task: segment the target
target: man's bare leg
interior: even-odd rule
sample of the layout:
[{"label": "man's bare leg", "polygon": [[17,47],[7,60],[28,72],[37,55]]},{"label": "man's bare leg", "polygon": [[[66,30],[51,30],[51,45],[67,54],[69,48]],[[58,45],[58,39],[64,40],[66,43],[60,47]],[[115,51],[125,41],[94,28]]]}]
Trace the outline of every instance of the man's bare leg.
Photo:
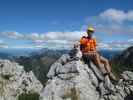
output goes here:
[{"label": "man's bare leg", "polygon": [[100,55],[100,59],[103,64],[104,64],[107,71],[111,79],[116,80],[116,78],[112,72],[111,67],[107,59],[101,56]]},{"label": "man's bare leg", "polygon": [[[116,80],[116,79],[112,72],[111,71],[111,66],[109,64],[108,60],[106,58],[102,57],[100,57],[100,55],[96,52],[94,53],[87,53],[86,55],[91,57],[93,61],[95,64],[96,65],[97,65],[104,75],[108,74],[110,77],[111,78],[114,80]],[[104,66],[101,65],[103,62]]]},{"label": "man's bare leg", "polygon": [[100,55],[100,59],[101,63],[103,63],[105,67],[105,68],[109,74],[111,71],[111,67],[107,59],[101,56]]},{"label": "man's bare leg", "polygon": [[95,54],[94,61],[96,64],[96,66],[97,64],[100,70],[101,70],[103,74],[106,74],[107,72],[104,67],[104,66],[101,65],[100,56],[97,52]]}]

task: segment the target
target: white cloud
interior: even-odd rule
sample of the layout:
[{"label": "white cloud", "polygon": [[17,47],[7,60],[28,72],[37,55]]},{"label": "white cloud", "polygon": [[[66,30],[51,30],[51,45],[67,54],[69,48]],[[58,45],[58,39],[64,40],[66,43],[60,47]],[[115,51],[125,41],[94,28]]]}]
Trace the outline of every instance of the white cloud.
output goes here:
[{"label": "white cloud", "polygon": [[33,42],[37,45],[41,45],[39,46],[43,45],[43,47],[54,48],[69,48],[73,46],[74,42],[79,41],[79,40],[83,34],[84,32],[75,31],[73,32],[48,32],[42,35],[41,33],[39,36],[41,38],[34,38]]},{"label": "white cloud", "polygon": [[107,49],[112,48],[108,45],[110,44],[99,42],[101,43],[98,43],[97,49],[104,49],[102,48]]},{"label": "white cloud", "polygon": [[128,26],[117,24],[113,24],[115,23],[106,25],[102,24],[94,26],[96,27],[96,32],[103,32],[101,33],[105,32],[104,33],[116,34],[116,33],[120,34],[133,35],[133,26],[127,25]]},{"label": "white cloud", "polygon": [[0,40],[0,48],[8,48],[8,45],[6,43],[5,44],[3,40]]},{"label": "white cloud", "polygon": [[102,12],[95,16],[90,16],[85,19],[85,23],[82,27],[83,30],[87,28],[89,24],[90,25],[91,25],[95,27],[96,32],[100,33],[98,32],[113,34],[117,34],[115,33],[122,34],[133,35],[133,9],[126,11],[115,9],[112,8],[108,9]]},{"label": "white cloud", "polygon": [[0,48],[9,48],[9,46],[5,44],[0,44]]},{"label": "white cloud", "polygon": [[132,43],[133,43],[133,39],[128,39],[127,42]]},{"label": "white cloud", "polygon": [[[16,32],[15,35],[13,33],[13,36],[9,35],[8,34],[8,38],[22,39],[26,39],[32,41],[32,43],[33,44],[24,46],[22,45],[13,46],[10,48],[27,48],[31,49],[38,48],[42,48],[59,49],[68,49],[72,48],[74,43],[78,41],[79,41],[80,38],[84,35],[85,35],[84,32],[76,31],[74,32],[49,32],[42,34],[37,33],[33,33],[26,35],[21,34],[21,33]],[[98,42],[98,47],[96,48],[101,49],[124,49],[128,47],[133,45],[133,40],[132,38],[126,41],[114,41],[106,43],[105,43],[101,41]],[[8,48],[8,47],[1,39],[0,41],[0,47],[3,48]],[[17,33],[17,36],[16,34]]]},{"label": "white cloud", "polygon": [[34,49],[34,46],[28,45],[29,46],[22,45],[18,45],[16,46],[12,46],[9,48],[20,49]]},{"label": "white cloud", "polygon": [[[21,33],[17,32],[2,32],[2,36],[3,35],[9,38],[16,39],[28,40],[32,41],[32,42],[35,46],[33,47],[45,47],[54,48],[52,47],[56,48],[54,47],[59,48],[57,47],[63,48],[70,47],[75,43],[73,42],[79,41],[79,40],[83,34],[84,35],[85,35],[84,32],[80,31],[75,31],[71,32],[55,32],[39,33],[33,33],[25,34],[25,35]],[[18,48],[19,48],[19,46],[17,46]],[[20,45],[20,49],[21,47]],[[30,46],[29,48],[31,48]]]},{"label": "white cloud", "polygon": [[3,35],[9,38],[22,39],[26,39],[36,41],[36,40],[39,41],[40,40],[41,41],[45,40],[44,41],[52,40],[56,41],[54,40],[62,40],[73,41],[77,40],[82,36],[84,32],[80,31],[74,31],[72,32],[54,32],[40,33],[30,33],[26,35],[23,34],[18,32],[2,32],[2,36]]},{"label": "white cloud", "polygon": [[127,39],[129,40],[122,41],[118,40],[120,41],[112,41],[108,43],[113,49],[123,49],[127,48],[131,46],[133,46],[133,39]]},{"label": "white cloud", "polygon": [[[14,35],[14,31],[13,33],[12,31],[13,35],[12,34],[8,35],[5,35],[9,38],[18,39],[24,39],[32,41],[32,44],[31,45],[21,46],[17,45],[19,46],[14,46],[11,48],[27,48],[31,49],[36,48],[42,48],[59,49],[65,49],[72,48],[74,43],[80,40],[80,39],[83,35],[87,35],[83,33],[86,33],[81,31],[75,31],[73,32],[49,32],[41,34],[37,33],[33,33],[26,35],[21,34],[21,33],[15,32],[15,33]],[[130,39],[126,41],[114,41],[106,43],[102,42],[103,41],[98,41],[98,47],[96,48],[101,49],[123,49],[128,47],[132,45],[133,45],[133,39]],[[7,48],[8,46],[4,44],[2,40],[0,40],[0,47]],[[104,27],[105,26],[101,26],[100,29],[102,30],[99,30],[105,32]],[[106,31],[109,31],[109,29],[106,29]],[[114,31],[113,30],[112,28],[112,31],[113,32],[116,32]],[[97,30],[99,28],[98,26]],[[4,33],[6,34],[5,31]],[[17,33],[17,36],[16,34]]]},{"label": "white cloud", "polygon": [[128,21],[133,21],[133,10],[131,10],[127,12],[120,10],[114,9],[110,8],[112,9],[108,9],[100,14],[100,17],[105,20],[117,22],[121,23],[122,22],[127,20]]},{"label": "white cloud", "polygon": [[126,41],[122,41],[116,42],[118,41],[111,41],[113,42],[103,43],[98,43],[98,45],[97,49],[102,50],[100,49],[105,49],[109,50],[107,49],[112,50],[122,50],[127,48],[133,45],[131,44],[133,43],[130,43]]},{"label": "white cloud", "polygon": [[24,38],[24,35],[21,34],[17,32],[2,32],[2,36],[3,35],[10,38],[19,39]]},{"label": "white cloud", "polygon": [[127,19],[130,21],[133,21],[133,10],[132,10],[130,11],[129,11],[127,15]]}]

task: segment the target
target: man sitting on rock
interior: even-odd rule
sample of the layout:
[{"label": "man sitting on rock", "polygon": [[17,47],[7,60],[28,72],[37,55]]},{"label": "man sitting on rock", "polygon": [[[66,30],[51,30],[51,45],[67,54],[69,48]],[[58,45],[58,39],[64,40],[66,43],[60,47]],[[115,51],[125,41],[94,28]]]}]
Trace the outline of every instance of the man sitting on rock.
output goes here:
[{"label": "man sitting on rock", "polygon": [[[94,38],[92,38],[93,32],[94,34],[94,29],[93,27],[89,27],[87,30],[87,36],[83,36],[80,40],[80,49],[82,53],[83,57],[83,59],[85,62],[89,60],[88,59],[93,61],[95,65],[97,65],[101,71],[102,71],[103,75],[109,75],[111,79],[116,80],[116,78],[111,71],[111,67],[107,59],[99,55],[99,54],[96,49],[97,44],[96,43],[96,39]],[[103,67],[101,64],[101,63],[105,65]]]}]

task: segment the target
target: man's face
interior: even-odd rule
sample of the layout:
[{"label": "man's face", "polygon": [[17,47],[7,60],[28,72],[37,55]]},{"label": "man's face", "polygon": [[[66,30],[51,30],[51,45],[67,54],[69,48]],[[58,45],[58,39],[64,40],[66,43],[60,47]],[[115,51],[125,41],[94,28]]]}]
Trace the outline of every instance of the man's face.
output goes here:
[{"label": "man's face", "polygon": [[93,32],[87,31],[88,38],[89,36],[91,39]]}]

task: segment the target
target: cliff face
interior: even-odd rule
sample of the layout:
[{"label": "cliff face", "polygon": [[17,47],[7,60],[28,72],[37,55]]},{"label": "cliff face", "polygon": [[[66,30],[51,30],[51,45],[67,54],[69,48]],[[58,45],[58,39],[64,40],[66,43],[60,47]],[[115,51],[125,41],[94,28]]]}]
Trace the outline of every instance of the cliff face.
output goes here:
[{"label": "cliff face", "polygon": [[69,53],[71,54],[65,54],[52,65],[47,75],[49,79],[46,85],[46,86],[41,93],[41,97],[40,100],[126,100],[126,97],[133,94],[133,73],[128,71],[123,72],[121,76],[121,78],[118,83],[114,84],[111,81],[108,75],[104,76],[102,74],[100,70],[90,61],[89,64],[85,64],[84,61],[81,60],[82,56],[82,55],[79,49],[77,48],[78,49],[74,49]]},{"label": "cliff face", "polygon": [[37,93],[39,96],[41,89],[44,87],[41,84],[36,78],[32,72],[30,72],[28,73],[24,71],[23,66],[18,65],[17,63],[9,61],[10,60],[0,60],[0,100],[19,100],[19,97],[21,97],[21,94],[28,94]]}]

